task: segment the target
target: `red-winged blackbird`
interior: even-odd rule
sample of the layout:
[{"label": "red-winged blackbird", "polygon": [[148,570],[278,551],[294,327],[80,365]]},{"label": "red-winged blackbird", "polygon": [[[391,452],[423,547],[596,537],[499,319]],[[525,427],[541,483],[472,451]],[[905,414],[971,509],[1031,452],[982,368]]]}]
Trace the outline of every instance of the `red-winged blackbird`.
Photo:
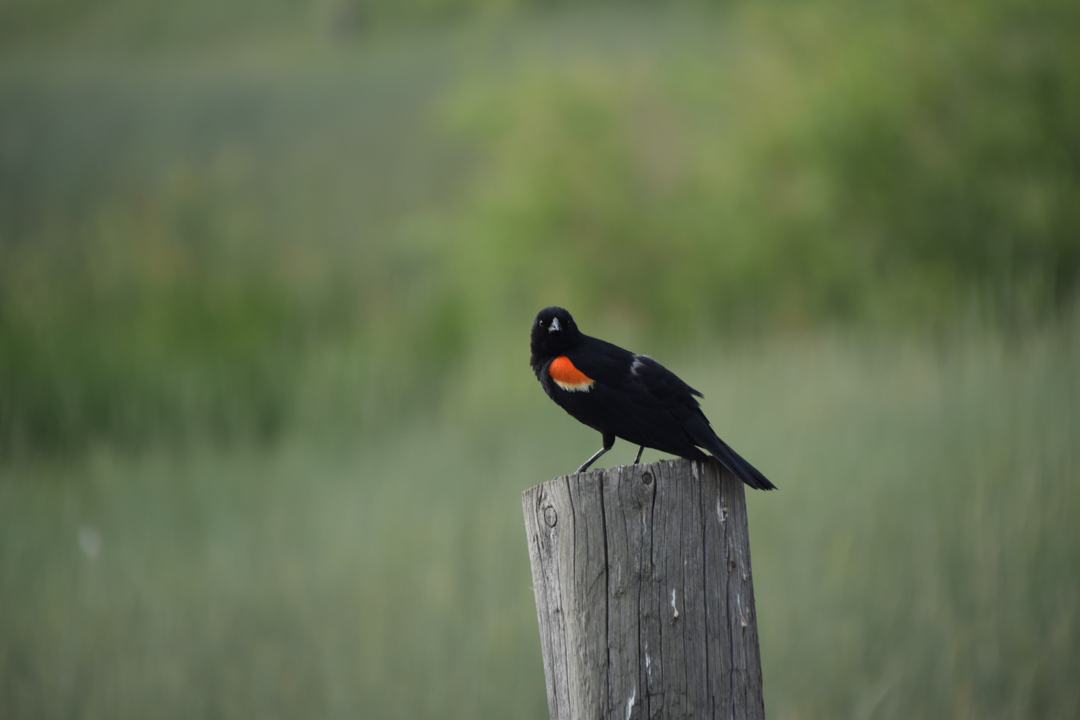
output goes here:
[{"label": "red-winged blackbird", "polygon": [[616,436],[640,446],[634,462],[638,463],[644,448],[648,447],[693,460],[707,460],[701,446],[751,488],[764,490],[775,489],[774,485],[715,434],[694,396],[703,396],[650,357],[635,354],[599,339],[582,334],[569,313],[560,307],[548,307],[538,312],[531,330],[531,365],[547,394],[573,417],[602,434],[603,447],[575,471],[581,473],[612,447]]}]

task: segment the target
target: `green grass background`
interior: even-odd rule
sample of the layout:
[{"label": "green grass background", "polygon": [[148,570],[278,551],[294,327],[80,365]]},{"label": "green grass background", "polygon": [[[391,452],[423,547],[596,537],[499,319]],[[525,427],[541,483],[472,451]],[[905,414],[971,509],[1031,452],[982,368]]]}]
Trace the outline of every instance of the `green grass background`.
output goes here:
[{"label": "green grass background", "polygon": [[[571,309],[585,330],[658,357],[706,395],[704,407],[721,434],[781,487],[748,497],[767,708],[770,718],[1073,718],[1080,712],[1080,419],[1080,14],[1071,2],[783,2],[551,3],[533,0],[131,2],[11,1],[0,8],[0,718],[271,717],[545,718],[546,698],[520,506],[521,490],[577,467],[599,440],[545,399],[527,365],[526,331],[537,308],[556,302]],[[618,443],[610,462],[629,462],[633,449]]]}]

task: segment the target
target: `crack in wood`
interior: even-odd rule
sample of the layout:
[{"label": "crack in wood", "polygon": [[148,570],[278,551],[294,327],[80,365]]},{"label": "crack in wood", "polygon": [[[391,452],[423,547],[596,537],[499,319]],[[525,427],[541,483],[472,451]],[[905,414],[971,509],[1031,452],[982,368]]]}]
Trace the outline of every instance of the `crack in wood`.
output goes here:
[{"label": "crack in wood", "polygon": [[[560,720],[654,717],[764,718],[743,487],[729,473],[720,474],[716,466],[679,459],[560,477],[522,494],[551,718]],[[661,622],[665,609],[673,624]]]}]

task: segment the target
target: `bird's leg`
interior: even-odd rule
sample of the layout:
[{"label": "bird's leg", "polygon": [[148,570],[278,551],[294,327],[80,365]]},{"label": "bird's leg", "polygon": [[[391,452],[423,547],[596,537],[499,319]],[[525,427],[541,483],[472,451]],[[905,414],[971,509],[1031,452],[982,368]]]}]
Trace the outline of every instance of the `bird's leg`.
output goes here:
[{"label": "bird's leg", "polygon": [[590,467],[592,463],[605,453],[609,448],[602,448],[598,451],[576,470],[575,473],[581,473],[586,471]]},{"label": "bird's leg", "polygon": [[643,445],[639,447],[639,450],[636,456],[633,464],[638,464],[640,460],[642,454],[645,447],[644,445]]},{"label": "bird's leg", "polygon": [[603,447],[598,451],[574,472],[576,473],[581,473],[585,471],[601,456],[609,450],[610,450],[614,443],[616,437],[612,434],[603,434]]}]

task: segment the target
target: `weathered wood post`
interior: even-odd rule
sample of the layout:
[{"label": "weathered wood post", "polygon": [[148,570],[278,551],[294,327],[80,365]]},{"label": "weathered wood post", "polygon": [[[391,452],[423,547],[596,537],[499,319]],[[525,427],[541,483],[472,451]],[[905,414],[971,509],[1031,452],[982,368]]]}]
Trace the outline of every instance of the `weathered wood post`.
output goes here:
[{"label": "weathered wood post", "polygon": [[551,720],[576,720],[654,718],[764,718],[762,680],[750,562],[748,528],[742,482],[713,464],[679,459],[643,465],[631,465],[560,477],[523,492],[523,502],[546,679]]}]

